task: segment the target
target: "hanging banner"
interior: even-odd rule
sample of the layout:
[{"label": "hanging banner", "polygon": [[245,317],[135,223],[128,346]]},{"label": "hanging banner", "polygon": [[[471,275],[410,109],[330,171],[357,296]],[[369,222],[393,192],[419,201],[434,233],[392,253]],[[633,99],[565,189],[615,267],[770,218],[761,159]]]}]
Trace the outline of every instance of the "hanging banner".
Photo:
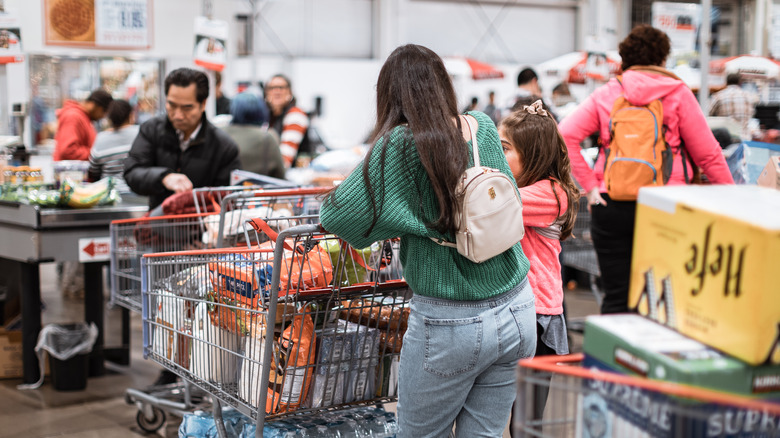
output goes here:
[{"label": "hanging banner", "polygon": [[14,13],[8,12],[0,12],[0,64],[16,63],[25,61],[22,53],[21,30],[21,26],[19,16]]},{"label": "hanging banner", "polygon": [[228,22],[220,20],[211,20],[206,17],[199,16],[195,20],[195,34],[194,59],[195,64],[214,71],[222,71],[227,61],[227,54],[226,45],[228,37]]},{"label": "hanging banner", "polygon": [[682,3],[654,2],[652,5],[652,26],[664,31],[668,36],[671,42],[671,48],[673,52],[690,52],[696,50],[697,31],[701,21],[701,5],[692,3]]},{"label": "hanging banner", "polygon": [[152,39],[152,0],[44,0],[44,16],[45,44],[50,45],[81,46],[102,49],[129,49],[150,48]]}]

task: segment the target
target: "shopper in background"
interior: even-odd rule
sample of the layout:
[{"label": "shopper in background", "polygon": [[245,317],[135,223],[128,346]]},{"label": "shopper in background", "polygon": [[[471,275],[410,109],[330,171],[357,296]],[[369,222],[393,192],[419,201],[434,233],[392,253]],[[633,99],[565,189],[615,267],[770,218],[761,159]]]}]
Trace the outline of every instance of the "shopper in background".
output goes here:
[{"label": "shopper in background", "polygon": [[131,106],[126,100],[112,100],[108,108],[107,117],[112,128],[98,133],[89,156],[90,166],[88,170],[88,176],[91,181],[96,181],[107,176],[115,177],[115,186],[119,192],[130,192],[124,180],[124,160],[128,155],[131,146],[139,131],[139,126],[135,124],[135,116]]},{"label": "shopper in background", "polygon": [[561,120],[573,112],[577,107],[577,102],[571,94],[569,87],[564,81],[555,86],[552,91],[552,104],[555,109],[555,113],[559,121]]},{"label": "shopper in background", "polygon": [[483,112],[489,116],[496,126],[498,124],[501,118],[500,112],[495,104],[495,92],[491,90],[488,94],[488,104],[484,107]]},{"label": "shopper in background", "polygon": [[238,145],[240,158],[243,170],[282,179],[285,175],[284,161],[281,154],[279,138],[275,132],[267,130],[267,123],[269,119],[268,109],[264,102],[253,93],[243,92],[234,97],[231,106],[232,119],[231,124],[223,129]]},{"label": "shopper in background", "polygon": [[155,117],[142,125],[125,162],[124,176],[128,185],[135,193],[149,197],[150,211],[161,204],[168,196],[200,187],[221,186],[229,185],[230,171],[241,168],[236,144],[231,138],[210,123],[205,116],[205,106],[209,91],[208,77],[203,73],[189,68],[181,68],[173,71],[166,77],[164,85],[166,97],[166,114]]},{"label": "shopper in background", "polygon": [[[609,198],[603,183],[604,150],[610,139],[610,114],[615,100],[623,94],[632,105],[645,105],[659,98],[663,106],[663,122],[666,140],[674,155],[673,168],[667,184],[686,184],[686,175],[693,175],[694,171],[681,154],[683,143],[685,152],[697,167],[702,168],[709,181],[716,184],[732,184],[733,180],[719,146],[710,129],[694,95],[684,82],[662,67],[670,51],[670,41],[665,33],[648,25],[639,25],[619,44],[619,52],[622,58],[622,79],[614,78],[596,90],[574,112],[561,122],[559,129],[567,144],[574,176],[586,192],[592,215],[591,232],[598,258],[605,297],[601,309],[602,313],[614,313],[627,312],[636,201],[615,201]],[[580,152],[580,143],[595,131],[600,135],[602,148],[594,168],[589,168]]]},{"label": "shopper in background", "polygon": [[[528,281],[535,295],[537,336],[535,356],[568,354],[569,350],[563,304],[563,289],[559,256],[561,252],[561,241],[571,236],[577,213],[577,206],[580,194],[571,176],[571,168],[565,143],[560,135],[553,115],[544,108],[540,99],[503,119],[498,129],[504,153],[519,189],[523,203],[524,238],[521,242],[524,254],[528,257],[531,267],[528,273]],[[535,391],[534,418],[542,418],[548,391]]]},{"label": "shopper in background", "polygon": [[300,154],[310,154],[308,138],[308,129],[310,122],[308,115],[301,109],[296,106],[296,101],[292,93],[290,80],[282,74],[276,74],[265,84],[265,99],[270,110],[270,128],[279,135],[281,143],[281,151],[287,168],[294,166]]},{"label": "shopper in background", "polygon": [[470,103],[464,108],[462,112],[476,111],[478,108],[478,97],[474,96],[471,99]]},{"label": "shopper in background", "polygon": [[531,96],[542,96],[542,91],[539,85],[538,76],[532,68],[524,68],[519,73],[517,77],[517,83],[516,98]]},{"label": "shopper in background", "polygon": [[728,74],[726,80],[727,87],[712,95],[708,109],[708,115],[713,116],[726,117],[730,117],[740,123],[742,130],[741,136],[745,141],[750,139],[748,123],[753,116],[758,98],[759,97],[741,88],[742,82],[740,74],[736,73]]},{"label": "shopper in background", "polygon": [[53,161],[70,160],[88,161],[91,148],[96,136],[96,130],[92,123],[103,118],[108,107],[112,100],[112,96],[104,90],[99,89],[92,92],[87,99],[81,102],[70,100],[65,101],[62,108],[56,112],[58,127],[54,137],[55,145],[53,156]]},{"label": "shopper in background", "polygon": [[215,72],[215,87],[216,103],[215,101],[216,109],[216,115],[230,114],[231,104],[231,100],[223,94],[221,86],[222,84],[222,76],[220,72]]},{"label": "shopper in background", "polygon": [[456,249],[440,245],[432,239],[454,240],[456,213],[456,185],[471,161],[471,131],[465,117],[474,119],[481,164],[511,175],[494,125],[484,113],[470,112],[466,117],[459,116],[453,84],[440,57],[425,47],[410,44],[397,48],[384,63],[377,81],[377,119],[366,160],[325,199],[320,213],[321,225],[359,249],[377,241],[401,236],[400,257],[407,282],[415,294],[410,303],[411,311],[400,357],[397,410],[400,430],[397,437],[446,437],[455,423],[457,437],[500,436],[507,424],[516,392],[515,377],[517,359],[531,356],[536,347],[534,297],[526,277],[530,265],[519,242],[504,253],[477,265],[459,254]]}]

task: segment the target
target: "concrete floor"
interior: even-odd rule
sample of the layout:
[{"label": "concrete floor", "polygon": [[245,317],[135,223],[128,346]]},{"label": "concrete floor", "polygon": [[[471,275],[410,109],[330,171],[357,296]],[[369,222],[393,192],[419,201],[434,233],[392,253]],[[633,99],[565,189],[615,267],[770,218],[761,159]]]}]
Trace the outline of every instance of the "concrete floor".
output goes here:
[{"label": "concrete floor", "polygon": [[[126,388],[144,388],[154,381],[161,369],[154,363],[143,359],[141,341],[141,319],[139,314],[132,314],[131,327],[131,366],[125,367],[107,363],[108,372],[106,376],[90,378],[86,390],[75,392],[59,392],[54,390],[48,378],[40,389],[21,391],[16,388],[22,379],[0,380],[0,438],[22,437],[113,438],[147,436],[136,424],[135,418],[138,411],[135,406],[126,404],[124,396]],[[41,291],[45,309],[42,315],[43,324],[83,321],[83,300],[61,297],[56,281],[56,269],[54,264],[41,264]],[[570,318],[578,318],[598,311],[594,297],[589,291],[581,289],[566,292],[566,301]],[[106,347],[119,345],[120,328],[119,324],[120,314],[118,309],[106,311]],[[165,438],[176,437],[181,418],[169,417],[167,424],[156,434]],[[572,352],[581,351],[581,336],[572,334]],[[510,436],[506,431],[504,437]]]}]

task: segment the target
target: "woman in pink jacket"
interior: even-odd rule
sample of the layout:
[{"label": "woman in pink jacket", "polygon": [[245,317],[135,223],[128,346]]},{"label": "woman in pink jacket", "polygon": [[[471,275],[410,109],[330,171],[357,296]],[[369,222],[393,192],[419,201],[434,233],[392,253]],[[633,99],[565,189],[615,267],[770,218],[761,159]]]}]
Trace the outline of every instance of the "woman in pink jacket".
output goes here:
[{"label": "woman in pink jacket", "polygon": [[[618,313],[627,311],[636,201],[615,201],[607,196],[603,180],[605,158],[603,148],[610,140],[610,114],[616,99],[622,95],[633,105],[643,106],[659,98],[663,107],[663,121],[666,143],[670,145],[674,156],[672,171],[667,184],[684,184],[694,171],[685,157],[689,157],[713,184],[734,184],[721,151],[691,90],[672,73],[663,68],[670,49],[669,38],[665,33],[648,25],[639,25],[619,44],[623,73],[620,82],[614,78],[598,89],[582,103],[575,112],[562,121],[559,128],[568,148],[574,176],[586,192],[592,215],[591,232],[599,263],[605,296],[601,309],[601,313]],[[580,143],[595,131],[599,134],[601,149],[593,171],[587,164],[580,153]]]}]

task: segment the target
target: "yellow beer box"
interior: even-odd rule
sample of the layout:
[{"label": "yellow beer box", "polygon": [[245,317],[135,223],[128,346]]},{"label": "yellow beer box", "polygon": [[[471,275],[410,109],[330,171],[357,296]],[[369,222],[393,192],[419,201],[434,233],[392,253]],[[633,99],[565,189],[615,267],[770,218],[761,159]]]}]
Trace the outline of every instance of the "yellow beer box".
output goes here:
[{"label": "yellow beer box", "polygon": [[629,307],[686,335],[751,364],[780,363],[780,213],[780,191],[756,186],[735,185],[731,186],[671,186],[640,189],[638,198],[629,299]]}]

